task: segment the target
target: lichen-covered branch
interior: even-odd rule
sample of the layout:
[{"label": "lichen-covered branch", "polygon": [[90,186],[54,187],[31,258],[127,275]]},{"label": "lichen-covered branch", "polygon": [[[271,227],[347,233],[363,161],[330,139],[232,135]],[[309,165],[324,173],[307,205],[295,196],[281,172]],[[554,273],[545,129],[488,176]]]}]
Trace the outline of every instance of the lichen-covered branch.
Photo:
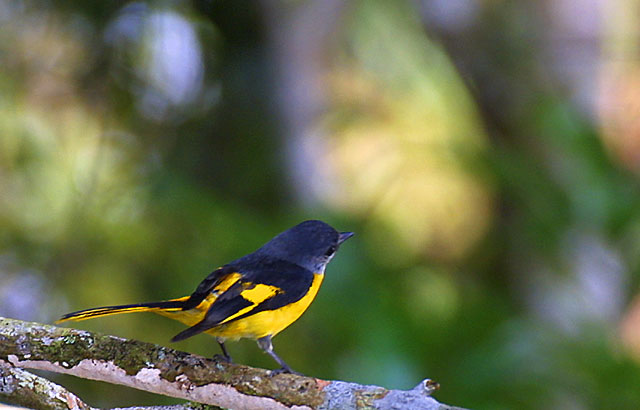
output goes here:
[{"label": "lichen-covered branch", "polygon": [[[232,409],[353,409],[374,408],[381,409],[404,408],[436,410],[454,409],[429,397],[434,385],[428,380],[423,381],[414,390],[400,391],[337,381],[326,381],[309,377],[286,374],[272,375],[266,370],[222,362],[147,343],[83,331],[10,319],[0,318],[0,363],[19,368],[40,369],[123,385],[151,392]],[[0,399],[4,394],[4,379],[0,378]]]},{"label": "lichen-covered branch", "polygon": [[19,368],[16,368],[7,363],[0,363],[0,398],[4,397],[11,403],[30,408],[48,410],[61,409],[90,410],[92,409],[76,396],[62,387],[44,378]]}]

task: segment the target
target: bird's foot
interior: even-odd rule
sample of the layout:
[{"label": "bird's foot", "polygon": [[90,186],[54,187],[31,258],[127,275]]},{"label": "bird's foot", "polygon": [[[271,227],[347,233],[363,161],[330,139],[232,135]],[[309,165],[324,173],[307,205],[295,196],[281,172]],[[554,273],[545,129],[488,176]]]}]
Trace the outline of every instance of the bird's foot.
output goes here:
[{"label": "bird's foot", "polygon": [[229,356],[224,355],[220,354],[215,354],[213,357],[213,359],[219,362],[229,363],[232,364],[233,362],[232,358]]}]

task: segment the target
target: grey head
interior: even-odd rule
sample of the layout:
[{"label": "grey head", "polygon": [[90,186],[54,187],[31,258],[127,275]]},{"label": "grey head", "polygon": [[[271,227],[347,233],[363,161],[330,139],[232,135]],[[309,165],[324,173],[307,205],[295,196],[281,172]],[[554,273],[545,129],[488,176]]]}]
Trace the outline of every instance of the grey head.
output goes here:
[{"label": "grey head", "polygon": [[339,232],[329,225],[319,220],[307,220],[279,234],[257,250],[255,254],[265,254],[277,257],[305,268],[317,273],[323,273],[327,264],[335,254],[341,244],[354,234],[350,232]]}]

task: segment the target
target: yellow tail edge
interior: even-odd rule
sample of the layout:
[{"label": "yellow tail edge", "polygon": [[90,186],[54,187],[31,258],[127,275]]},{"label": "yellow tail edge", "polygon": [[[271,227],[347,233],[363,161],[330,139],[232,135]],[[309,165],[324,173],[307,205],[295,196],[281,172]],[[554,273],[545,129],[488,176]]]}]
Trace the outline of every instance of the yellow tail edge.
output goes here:
[{"label": "yellow tail edge", "polygon": [[100,307],[82,310],[66,314],[54,323],[57,324],[69,321],[81,321],[95,318],[128,313],[149,312],[156,312],[160,311],[169,312],[178,311],[182,309],[181,303],[189,299],[189,295],[184,297],[178,298],[162,302],[156,302],[140,304]]}]

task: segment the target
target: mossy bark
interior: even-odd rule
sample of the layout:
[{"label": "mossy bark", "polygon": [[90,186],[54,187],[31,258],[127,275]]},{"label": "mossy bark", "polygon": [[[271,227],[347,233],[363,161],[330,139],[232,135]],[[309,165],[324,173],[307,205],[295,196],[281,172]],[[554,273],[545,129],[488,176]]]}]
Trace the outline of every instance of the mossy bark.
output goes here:
[{"label": "mossy bark", "polygon": [[[216,405],[231,407],[242,403],[243,408],[277,408],[338,409],[390,408],[389,399],[397,396],[398,400],[410,400],[410,405],[420,409],[451,409],[429,397],[433,384],[423,382],[416,389],[408,391],[394,391],[376,386],[366,386],[350,383],[326,381],[309,377],[287,374],[273,375],[266,370],[222,362],[147,343],[78,330],[27,322],[11,319],[0,318],[0,363],[20,367],[45,369],[129,386],[154,392]],[[0,397],[2,397],[2,386],[0,381]]]}]

